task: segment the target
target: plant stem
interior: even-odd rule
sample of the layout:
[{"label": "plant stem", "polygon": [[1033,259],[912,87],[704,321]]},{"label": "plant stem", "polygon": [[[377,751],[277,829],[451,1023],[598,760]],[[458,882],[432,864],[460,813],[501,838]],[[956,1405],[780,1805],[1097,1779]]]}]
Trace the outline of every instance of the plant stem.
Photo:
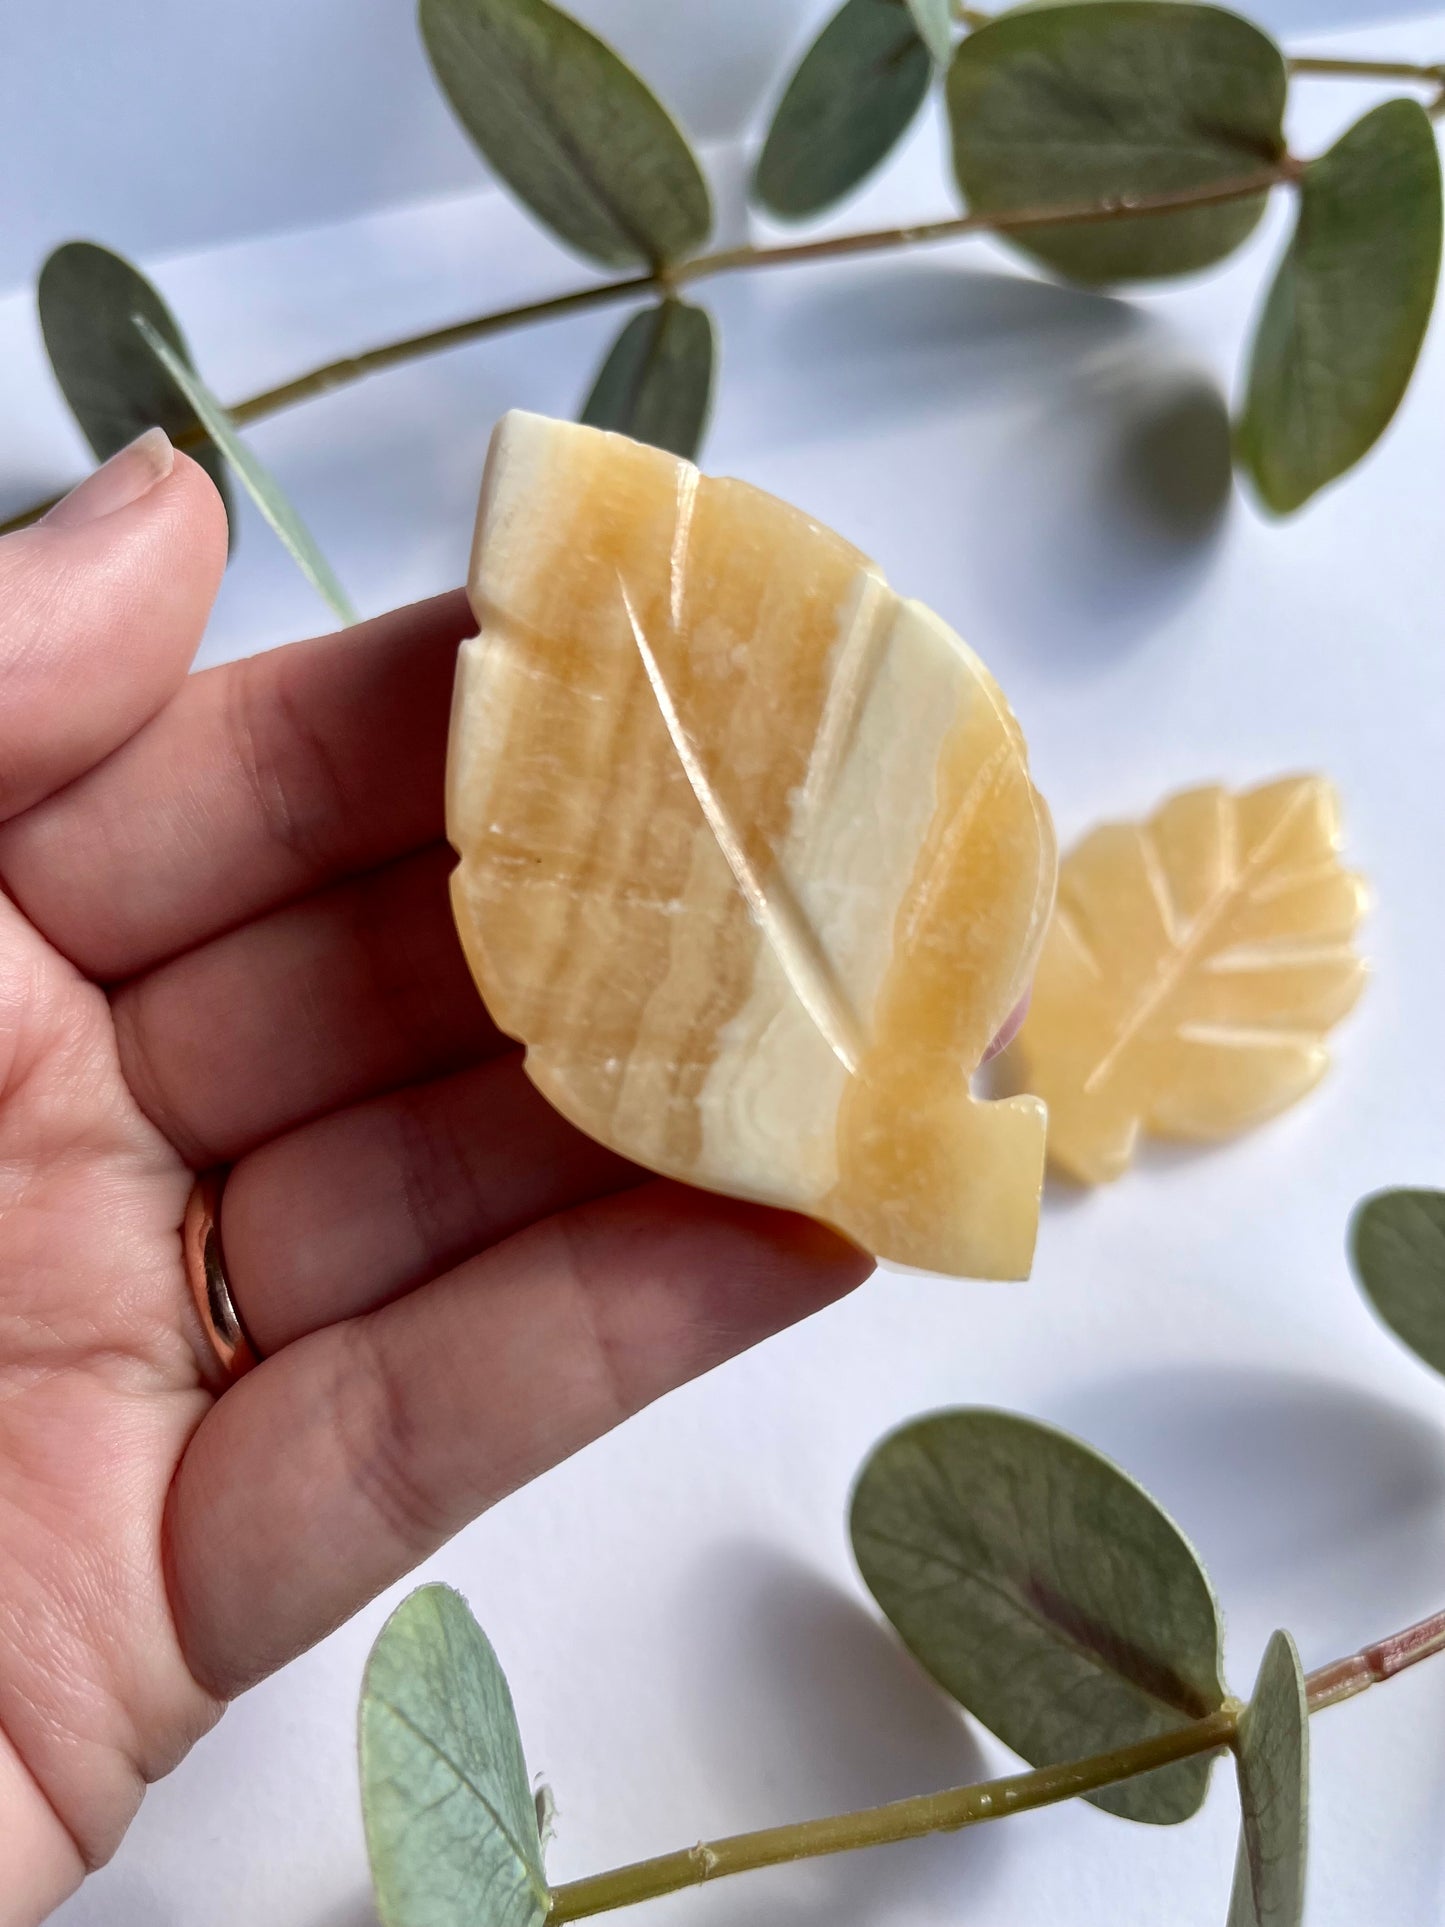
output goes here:
[{"label": "plant stem", "polygon": [[1337,1703],[1388,1679],[1440,1651],[1445,1650],[1445,1611],[1441,1611],[1352,1655],[1315,1670],[1306,1677],[1307,1698],[1311,1713]]},{"label": "plant stem", "polygon": [[[1218,1711],[1155,1738],[1077,1761],[939,1793],[917,1796],[871,1809],[727,1837],[561,1885],[553,1890],[548,1922],[553,1927],[728,1875],[783,1863],[948,1832],[1077,1797],[1183,1759],[1216,1751],[1232,1743],[1242,1707],[1229,1699]],[[1445,1609],[1350,1656],[1316,1669],[1305,1677],[1307,1703],[1312,1713],[1359,1694],[1445,1648],[1445,1614]]]},{"label": "plant stem", "polygon": [[1445,85],[1445,63],[1422,64],[1405,61],[1373,60],[1303,56],[1292,56],[1286,62],[1290,74],[1307,77],[1330,78],[1397,79],[1428,84]]},{"label": "plant stem", "polygon": [[[459,346],[536,321],[546,320],[732,272],[836,259],[994,232],[1005,234],[1060,224],[1093,224],[1221,204],[1263,193],[1298,176],[1299,164],[1288,159],[1279,165],[1200,188],[990,214],[967,214],[928,223],[887,228],[793,244],[720,250],[655,273],[634,274],[554,297],[488,313],[335,360],[231,406],[232,419],[242,426],[400,363]],[[0,535],[22,528],[46,512],[61,497],[53,495],[0,523]],[[194,447],[207,439],[199,428],[176,435],[177,446]]]},{"label": "plant stem", "polygon": [[1230,1745],[1240,1709],[1228,1704],[1205,1718],[1145,1741],[1074,1763],[1047,1767],[986,1783],[903,1800],[877,1808],[724,1838],[554,1888],[548,1923],[573,1921],[731,1874],[793,1861],[946,1832],[1073,1798],[1182,1759]]}]

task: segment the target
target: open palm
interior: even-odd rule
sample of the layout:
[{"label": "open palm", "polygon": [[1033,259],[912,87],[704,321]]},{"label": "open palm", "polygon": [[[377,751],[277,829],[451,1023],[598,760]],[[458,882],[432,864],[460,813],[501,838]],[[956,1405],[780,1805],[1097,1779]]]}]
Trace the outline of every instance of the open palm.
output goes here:
[{"label": "open palm", "polygon": [[[223,562],[224,515],[201,470],[153,444],[118,458],[46,524],[0,542],[0,1694],[0,1927],[26,1927],[114,1849],[147,1782],[168,1771],[231,1696],[323,1634],[494,1500],[668,1388],[831,1299],[858,1280],[869,1262],[817,1226],[653,1181],[573,1131],[536,1096],[472,990],[449,920],[440,802],[453,653],[469,622],[460,595],[187,679]],[[195,1171],[229,1165],[223,1228],[228,1274],[263,1365],[220,1394],[181,1266],[179,1228]]]}]

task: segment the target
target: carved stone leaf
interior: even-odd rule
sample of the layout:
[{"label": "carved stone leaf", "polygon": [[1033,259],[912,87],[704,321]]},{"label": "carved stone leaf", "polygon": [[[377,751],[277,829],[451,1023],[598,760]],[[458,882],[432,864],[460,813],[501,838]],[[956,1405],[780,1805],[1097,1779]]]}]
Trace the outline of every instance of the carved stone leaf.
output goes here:
[{"label": "carved stone leaf", "polygon": [[1045,1120],[1037,1098],[976,1101],[969,1077],[1027,986],[1052,901],[1054,850],[1049,816],[1030,781],[1022,734],[987,669],[935,615],[895,595],[866,556],[797,510],[739,481],[707,478],[675,456],[596,429],[513,413],[498,426],[488,464],[469,588],[481,634],[460,652],[448,775],[448,833],[462,860],[452,888],[457,922],[477,982],[497,1023],[526,1044],[528,1076],[575,1125],[650,1169],[714,1190],[815,1215],[875,1254],[962,1276],[1024,1276],[1036,1235]]},{"label": "carved stone leaf", "polygon": [[508,1686],[492,1647],[458,1593],[434,1583],[411,1594],[386,1623],[367,1662],[360,1711],[360,1750],[363,1814],[378,1913],[384,1927],[542,1927],[550,1905],[536,1810]]},{"label": "carved stone leaf", "polygon": [[1307,1698],[1303,1670],[1292,1638],[1282,1630],[1273,1634],[1261,1665],[1253,1699],[1241,1718],[1237,1755],[1241,1813],[1241,1832],[1227,1927],[1299,1927],[1303,1914],[1306,1864],[1309,1754]]},{"label": "carved stone leaf", "polygon": [[[906,1425],[880,1443],[860,1473],[851,1508],[851,1538],[862,1576],[914,1656],[956,1699],[1033,1766],[1061,1763],[1154,1737],[1214,1711],[1221,1703],[1219,1609],[1198,1558],[1173,1522],[1140,1486],[1092,1449],[1053,1428],[1006,1412],[969,1409],[939,1413]],[[1088,1796],[1110,1813],[1164,1825],[1188,1818],[1204,1798],[1211,1762],[1197,1756]]]},{"label": "carved stone leaf", "polygon": [[1040,961],[1029,1016],[1013,1049],[1012,1080],[1049,1104],[1049,1154],[1070,1176],[1089,1184],[1116,1178],[1128,1165],[1140,1130],[1182,1139],[1210,1140],[1257,1124],[1304,1096],[1328,1068],[1325,1035],[1357,1001],[1367,970],[1352,941],[1367,900],[1363,882],[1340,866],[1337,801],[1331,785],[1317,776],[1287,778],[1241,794],[1211,786],[1173,796],[1145,824],[1108,824],[1087,835],[1061,865],[1058,903]]}]

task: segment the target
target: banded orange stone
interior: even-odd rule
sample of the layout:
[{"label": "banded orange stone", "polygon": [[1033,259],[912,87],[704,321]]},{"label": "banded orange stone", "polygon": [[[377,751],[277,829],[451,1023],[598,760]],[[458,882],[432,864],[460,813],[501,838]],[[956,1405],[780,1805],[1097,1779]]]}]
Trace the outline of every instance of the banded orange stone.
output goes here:
[{"label": "banded orange stone", "polygon": [[456,921],[477,983],[499,1025],[524,1044],[531,1080],[579,1128],[650,1169],[712,1190],[813,1214],[880,1257],[952,1275],[1026,1276],[1036,1237],[1046,1117],[1037,1097],[976,1100],[970,1075],[1027,987],[1047,924],[1057,868],[1051,820],[1029,777],[1024,739],[992,676],[936,615],[892,592],[874,563],[803,513],[741,481],[703,478],[691,464],[613,434],[515,412],[495,430],[468,582],[480,634],[460,650],[448,770],[448,834],[461,859],[452,883]]}]

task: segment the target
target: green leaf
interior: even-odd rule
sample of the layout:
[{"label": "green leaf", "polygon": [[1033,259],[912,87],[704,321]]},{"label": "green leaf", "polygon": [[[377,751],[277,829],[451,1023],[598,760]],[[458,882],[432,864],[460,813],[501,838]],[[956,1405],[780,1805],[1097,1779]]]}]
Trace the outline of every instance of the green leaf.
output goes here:
[{"label": "green leaf", "polygon": [[614,430],[691,460],[697,457],[710,411],[715,361],[715,330],[710,316],[704,310],[670,298],[633,316],[624,326],[597,375],[579,419],[587,425]]},{"label": "green leaf", "polygon": [[360,1749],[363,1815],[378,1912],[384,1927],[540,1927],[550,1908],[536,1813],[510,1693],[494,1651],[459,1594],[435,1583],[411,1593],[382,1628],[366,1668],[360,1710]]},{"label": "green leaf", "polygon": [[805,54],[782,96],[755,170],[754,195],[766,209],[785,220],[815,215],[848,194],[887,156],[912,121],[927,92],[933,63],[909,10],[894,0],[846,0]]},{"label": "green leaf", "polygon": [[[194,365],[179,326],[157,290],[127,260],[92,242],[69,242],[54,250],[42,267],[37,292],[39,318],[46,350],[62,393],[98,460],[104,461],[150,427],[161,426],[172,439],[201,430],[196,413],[138,338],[131,317],[141,314],[188,370]],[[205,442],[190,451],[215,482],[231,518],[232,504],[221,452]]]},{"label": "green leaf", "polygon": [[918,34],[939,66],[946,67],[951,57],[953,44],[953,17],[950,0],[906,0]]},{"label": "green leaf", "polygon": [[1442,206],[1440,165],[1430,120],[1417,102],[1401,99],[1374,108],[1304,172],[1296,229],[1265,304],[1253,346],[1239,444],[1240,454],[1265,505],[1281,515],[1291,511],[1362,458],[1388,426],[1410,380],[1432,311],[1441,257]]},{"label": "green leaf", "polygon": [[[1142,1488],[1090,1448],[1042,1424],[1001,1412],[966,1408],[925,1417],[886,1437],[863,1467],[852,1504],[852,1542],[863,1578],[907,1646],[949,1692],[1032,1766],[1062,1763],[1153,1737],[1208,1714],[1221,1704],[1219,1610],[1197,1556],[1174,1524]],[[1112,1813],[1167,1824],[1189,1818],[1205,1796],[1210,1760],[1194,1757],[1089,1797]]]},{"label": "green leaf", "polygon": [[1357,1207],[1350,1229],[1351,1256],[1359,1283],[1379,1318],[1435,1372],[1445,1375],[1445,1191],[1394,1189],[1369,1197]]},{"label": "green leaf", "polygon": [[[1282,118],[1287,86],[1284,58],[1265,34],[1230,12],[1176,0],[1098,0],[1098,4],[1049,6],[1006,14],[964,39],[953,58],[947,89],[956,177],[971,211],[983,214],[1094,205],[1126,198],[1216,186],[1257,176],[1284,156]],[[1072,279],[1097,283],[1171,276],[1203,268],[1231,253],[1254,228],[1266,204],[1263,193],[1212,206],[1077,225],[1050,225],[1008,237],[1014,245]]]},{"label": "green leaf", "polygon": [[198,375],[142,313],[134,315],[133,324],[148,348],[190,405],[212,439],[222,451],[255,503],[301,570],[344,624],[354,623],[358,618],[333,572],[273,476],[243,442],[229,414]]},{"label": "green leaf", "polygon": [[1308,1709],[1304,1676],[1295,1644],[1287,1632],[1274,1633],[1260,1668],[1253,1699],[1242,1716],[1236,1750],[1242,1823],[1227,1927],[1299,1927],[1303,1914],[1307,1848],[1308,1764]]},{"label": "green leaf", "polygon": [[572,248],[604,264],[661,266],[696,253],[710,232],[712,213],[707,183],[682,131],[646,85],[603,41],[546,0],[420,0],[421,30],[436,76],[463,126],[486,160],[527,206]]}]

